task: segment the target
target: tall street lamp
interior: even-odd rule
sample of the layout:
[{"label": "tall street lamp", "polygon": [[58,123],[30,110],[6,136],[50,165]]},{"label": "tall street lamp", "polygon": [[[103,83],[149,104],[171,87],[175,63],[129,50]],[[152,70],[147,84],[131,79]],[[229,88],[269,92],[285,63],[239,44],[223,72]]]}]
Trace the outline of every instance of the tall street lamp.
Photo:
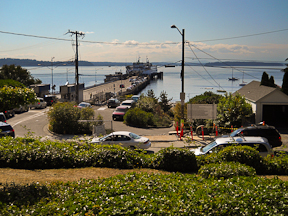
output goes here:
[{"label": "tall street lamp", "polygon": [[184,83],[184,56],[185,40],[185,29],[182,29],[182,34],[181,32],[176,25],[172,25],[171,28],[176,28],[182,36],[182,61],[181,76],[182,86],[182,90],[180,94],[181,104],[181,117],[184,121],[184,106],[185,100]]},{"label": "tall street lamp", "polygon": [[52,94],[54,94],[54,88],[55,88],[53,84],[53,59],[56,57],[52,57],[51,60],[51,67],[52,81]]}]

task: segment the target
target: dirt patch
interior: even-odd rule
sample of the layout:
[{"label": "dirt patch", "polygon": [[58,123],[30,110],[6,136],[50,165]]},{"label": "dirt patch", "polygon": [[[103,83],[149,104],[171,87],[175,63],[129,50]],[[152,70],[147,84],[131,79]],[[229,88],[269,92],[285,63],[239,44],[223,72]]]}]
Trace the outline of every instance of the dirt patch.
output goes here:
[{"label": "dirt patch", "polygon": [[126,174],[130,172],[134,172],[161,173],[170,173],[168,172],[150,169],[123,169],[101,168],[95,168],[91,167],[89,168],[62,169],[33,170],[3,168],[0,169],[0,185],[7,184],[5,183],[12,184],[10,183],[17,184],[27,184],[39,182],[40,184],[44,184],[46,182],[62,181],[65,182],[72,181],[76,181],[81,179],[92,179],[105,178],[115,176],[121,174]]}]

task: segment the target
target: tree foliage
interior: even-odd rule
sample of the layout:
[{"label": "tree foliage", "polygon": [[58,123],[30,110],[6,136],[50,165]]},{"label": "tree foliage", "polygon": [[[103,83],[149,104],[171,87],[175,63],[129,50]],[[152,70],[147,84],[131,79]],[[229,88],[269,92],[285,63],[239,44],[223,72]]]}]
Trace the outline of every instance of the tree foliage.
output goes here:
[{"label": "tree foliage", "polygon": [[10,86],[5,86],[1,88],[0,89],[0,107],[1,111],[10,110],[17,107],[33,103],[35,103],[37,100],[35,92],[31,89],[27,88],[16,87],[14,88]]},{"label": "tree foliage", "polygon": [[205,91],[207,92],[202,93],[204,94],[198,95],[194,97],[189,100],[189,103],[194,104],[218,104],[220,99],[224,98],[222,97],[224,96],[220,95],[214,93],[210,91]]},{"label": "tree foliage", "polygon": [[39,84],[43,82],[39,79],[34,79],[30,73],[27,69],[24,69],[20,66],[11,65],[9,66],[4,64],[0,70],[0,79],[10,79],[15,80],[19,82],[25,84],[23,85],[28,86],[34,84]]},{"label": "tree foliage", "polygon": [[236,94],[234,97],[231,93],[225,95],[219,102],[217,108],[218,113],[217,120],[219,121],[219,125],[222,126],[229,126],[229,128],[232,124],[234,127],[238,127],[242,126],[242,119],[252,114],[252,106],[248,103],[246,102],[244,96],[243,98],[240,94]]},{"label": "tree foliage", "polygon": [[159,101],[160,99],[159,104],[164,112],[166,113],[167,112],[171,109],[172,105],[171,106],[170,102],[173,98],[168,99],[167,95],[168,96],[169,95],[165,92],[167,91],[161,91]]},{"label": "tree foliage", "polygon": [[88,107],[86,108],[82,108],[80,109],[74,106],[74,104],[69,102],[64,102],[66,103],[56,103],[53,107],[53,109],[48,110],[49,128],[50,130],[56,133],[63,134],[72,134],[91,133],[91,127],[92,127],[91,123],[88,122],[82,123],[77,120],[89,120],[93,119],[94,115],[94,113],[93,109]]},{"label": "tree foliage", "polygon": [[6,84],[6,86],[17,87],[23,87],[24,89],[25,85],[17,81],[9,79],[4,79],[6,80],[1,79],[0,82],[0,87],[4,87]]},{"label": "tree foliage", "polygon": [[274,79],[274,78],[272,75],[269,79],[269,75],[264,71],[262,75],[261,82],[260,86],[261,85],[272,87],[276,87]]},{"label": "tree foliage", "polygon": [[287,96],[288,94],[288,66],[284,69],[283,70],[284,74],[283,77],[282,86],[282,90]]}]

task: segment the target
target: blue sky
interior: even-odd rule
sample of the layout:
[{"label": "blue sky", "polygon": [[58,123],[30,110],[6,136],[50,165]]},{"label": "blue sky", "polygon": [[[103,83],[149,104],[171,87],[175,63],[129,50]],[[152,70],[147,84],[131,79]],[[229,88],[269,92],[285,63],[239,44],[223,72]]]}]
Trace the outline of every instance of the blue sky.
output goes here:
[{"label": "blue sky", "polygon": [[[169,28],[174,23],[180,30],[185,29],[185,38],[191,46],[186,45],[185,52],[186,62],[196,62],[195,55],[203,61],[213,61],[212,57],[222,60],[231,59],[239,60],[284,61],[288,56],[288,18],[287,13],[288,1],[280,0],[212,0],[179,0],[175,1],[169,0],[107,0],[103,1],[89,0],[24,0],[2,0],[1,4],[0,15],[1,22],[0,27],[0,58],[29,58],[39,60],[50,60],[55,57],[54,61],[63,61],[75,58],[75,47],[71,41],[52,40],[8,34],[2,32],[18,33],[23,34],[75,40],[75,36],[65,34],[68,30],[75,31],[81,31],[86,33],[84,39],[80,38],[79,59],[90,61],[106,61],[129,62],[134,61],[140,57],[143,61],[147,56],[151,62],[162,61],[176,62],[181,60],[181,36],[177,30]],[[245,37],[240,37],[254,34],[260,35]],[[103,44],[94,42],[109,42]],[[116,45],[112,42],[120,43]]]}]

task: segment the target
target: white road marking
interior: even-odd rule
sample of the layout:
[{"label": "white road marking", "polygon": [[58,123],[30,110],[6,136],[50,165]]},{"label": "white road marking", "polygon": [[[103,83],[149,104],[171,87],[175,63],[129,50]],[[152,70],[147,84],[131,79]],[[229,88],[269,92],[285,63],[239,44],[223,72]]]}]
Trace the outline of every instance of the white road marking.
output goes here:
[{"label": "white road marking", "polygon": [[101,108],[97,109],[98,110],[104,110],[108,107],[99,107]]},{"label": "white road marking", "polygon": [[45,114],[45,111],[40,111],[42,112],[37,112],[37,114],[35,114],[26,118],[25,118],[20,121],[19,121],[12,125],[12,127],[14,127],[19,124],[23,122],[37,117],[41,116]]}]

